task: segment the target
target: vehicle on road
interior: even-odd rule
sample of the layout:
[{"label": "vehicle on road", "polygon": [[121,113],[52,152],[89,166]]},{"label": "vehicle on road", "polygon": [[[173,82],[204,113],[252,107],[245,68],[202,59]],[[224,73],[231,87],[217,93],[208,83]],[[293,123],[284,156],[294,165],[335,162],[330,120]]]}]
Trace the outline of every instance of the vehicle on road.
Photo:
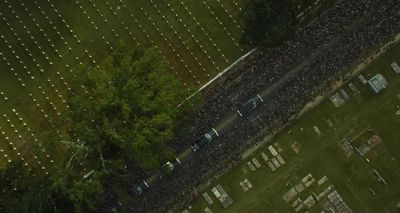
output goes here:
[{"label": "vehicle on road", "polygon": [[199,150],[205,145],[210,142],[215,138],[219,136],[218,132],[213,128],[212,129],[212,130],[204,135],[204,136],[196,141],[192,146],[193,151],[195,152]]},{"label": "vehicle on road", "polygon": [[237,111],[237,112],[241,117],[246,116],[253,110],[261,103],[263,102],[263,101],[262,97],[258,94],[257,95],[248,101],[240,107]]}]

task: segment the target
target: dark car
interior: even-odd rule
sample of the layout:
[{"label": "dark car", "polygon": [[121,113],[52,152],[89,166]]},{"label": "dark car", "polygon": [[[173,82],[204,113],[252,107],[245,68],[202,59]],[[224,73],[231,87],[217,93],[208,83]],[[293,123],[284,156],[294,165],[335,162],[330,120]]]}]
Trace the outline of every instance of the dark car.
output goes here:
[{"label": "dark car", "polygon": [[261,96],[257,94],[257,95],[248,101],[237,110],[238,114],[241,116],[245,116],[247,115],[253,110],[261,103],[263,102],[263,100]]},{"label": "dark car", "polygon": [[191,147],[192,147],[193,151],[195,151],[195,152],[199,150],[206,144],[209,142],[205,137],[203,137],[201,138],[194,143]]},{"label": "dark car", "polygon": [[204,135],[204,136],[195,142],[192,146],[193,151],[195,151],[195,152],[199,150],[205,145],[210,142],[215,138],[219,136],[218,132],[213,128],[212,129],[212,130]]}]

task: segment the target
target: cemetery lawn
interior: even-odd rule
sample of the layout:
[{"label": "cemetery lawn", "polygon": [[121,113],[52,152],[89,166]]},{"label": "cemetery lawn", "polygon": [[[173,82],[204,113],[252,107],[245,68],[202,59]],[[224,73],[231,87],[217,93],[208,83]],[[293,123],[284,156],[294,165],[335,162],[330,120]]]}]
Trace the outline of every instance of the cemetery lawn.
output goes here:
[{"label": "cemetery lawn", "polygon": [[[298,196],[304,201],[313,192],[317,195],[330,185],[334,186],[343,199],[354,212],[395,212],[395,204],[400,201],[400,115],[396,115],[396,111],[400,109],[400,99],[395,96],[400,94],[400,76],[395,74],[389,64],[394,61],[400,62],[400,44],[396,44],[393,48],[376,59],[361,72],[368,79],[377,73],[382,73],[390,85],[381,93],[376,95],[356,78],[351,80],[362,93],[355,97],[346,85],[345,89],[352,99],[345,103],[339,108],[335,108],[328,98],[314,109],[304,114],[288,128],[274,138],[269,144],[278,144],[283,150],[281,154],[286,163],[274,172],[272,172],[260,155],[261,151],[271,156],[265,144],[239,165],[217,180],[211,183],[206,191],[215,202],[210,206],[200,194],[198,199],[193,203],[190,212],[203,212],[207,206],[214,212],[226,212],[235,213],[252,212],[293,212],[292,203],[285,203],[281,196],[308,174],[312,174],[316,181]],[[368,154],[369,163],[359,155],[354,153],[348,158],[338,144],[350,131],[362,125],[371,127],[384,142]],[[221,185],[234,201],[233,205],[224,210],[210,190],[217,184]],[[253,172],[247,167],[246,162],[255,157],[263,166]],[[245,193],[238,184],[246,178],[254,185],[251,190]],[[388,185],[378,182],[371,170],[376,169],[385,180]],[[296,154],[290,147],[296,140],[300,145],[300,152]],[[313,212],[321,212],[322,206],[317,203],[308,211]],[[320,186],[316,183],[322,176],[328,176],[328,181]],[[313,129],[316,125],[323,134],[319,137]],[[333,126],[329,128],[328,119],[332,122]],[[377,194],[373,197],[371,190]]]}]

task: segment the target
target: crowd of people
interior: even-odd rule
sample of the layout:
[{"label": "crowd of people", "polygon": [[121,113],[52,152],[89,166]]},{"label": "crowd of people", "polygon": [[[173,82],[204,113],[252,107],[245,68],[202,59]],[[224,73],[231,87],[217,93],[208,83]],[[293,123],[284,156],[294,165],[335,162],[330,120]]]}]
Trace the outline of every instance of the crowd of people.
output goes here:
[{"label": "crowd of people", "polygon": [[[310,101],[317,95],[322,93],[330,88],[330,82],[343,78],[345,71],[356,61],[362,60],[362,56],[369,54],[393,37],[400,29],[400,4],[395,0],[342,0],[337,3],[320,17],[309,24],[298,30],[294,39],[279,47],[259,50],[256,63],[238,66],[247,70],[236,79],[231,79],[234,83],[213,88],[213,95],[208,94],[208,98],[196,116],[197,126],[182,141],[188,146],[220,121],[225,116],[252,97],[279,83],[259,108],[254,112],[258,116],[254,119],[243,118],[217,139],[192,156],[190,160],[179,166],[171,174],[166,176],[138,197],[138,202],[124,208],[131,208],[138,212],[165,212],[169,208],[183,208],[200,195],[207,182],[211,180],[233,166],[240,161],[241,153],[256,143],[254,139],[261,131],[276,132],[284,126]],[[145,178],[139,176],[130,179],[128,186],[133,188]],[[187,147],[182,146],[182,150]]]}]

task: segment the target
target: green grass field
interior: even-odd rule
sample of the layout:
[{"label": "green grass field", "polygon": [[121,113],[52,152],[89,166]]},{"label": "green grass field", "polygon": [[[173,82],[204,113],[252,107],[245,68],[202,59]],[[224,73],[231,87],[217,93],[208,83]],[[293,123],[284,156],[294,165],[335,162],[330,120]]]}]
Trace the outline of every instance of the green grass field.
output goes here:
[{"label": "green grass field", "polygon": [[[377,73],[382,73],[389,83],[389,87],[377,96],[357,79],[351,80],[362,93],[355,97],[346,85],[345,90],[350,94],[351,100],[337,109],[328,99],[322,102],[319,106],[303,115],[290,126],[271,141],[272,145],[276,143],[282,148],[281,155],[287,162],[273,173],[269,168],[260,155],[261,151],[272,157],[266,146],[262,147],[245,160],[238,166],[216,181],[212,183],[206,191],[215,202],[210,206],[201,196],[191,206],[190,212],[204,212],[204,208],[208,207],[214,212],[242,213],[247,212],[295,212],[291,202],[286,204],[281,196],[308,174],[312,174],[316,181],[309,187],[298,195],[303,201],[314,192],[317,195],[330,185],[334,186],[343,199],[354,212],[397,212],[396,203],[400,201],[400,131],[400,115],[396,115],[396,111],[400,110],[400,93],[400,76],[395,74],[389,64],[394,61],[400,62],[400,44],[398,44],[374,61],[362,71],[364,76],[369,77]],[[382,138],[383,143],[368,153],[364,159],[355,152],[348,158],[338,144],[347,135],[354,135],[362,130],[363,126],[372,128]],[[234,200],[234,204],[226,209],[224,209],[209,189],[219,183]],[[263,166],[254,172],[245,164],[255,156]],[[238,183],[246,178],[253,184],[253,188],[248,192],[244,192]],[[371,169],[377,170],[387,183],[387,186],[377,181]],[[321,212],[323,207],[317,202],[308,212]],[[296,154],[290,146],[296,142],[300,145],[300,152]],[[324,176],[328,176],[328,181],[320,186],[315,182]],[[313,126],[318,126],[322,133],[320,136],[314,131]],[[369,137],[362,135],[356,141],[362,140]],[[334,126],[330,127],[327,120],[331,121]]]}]

